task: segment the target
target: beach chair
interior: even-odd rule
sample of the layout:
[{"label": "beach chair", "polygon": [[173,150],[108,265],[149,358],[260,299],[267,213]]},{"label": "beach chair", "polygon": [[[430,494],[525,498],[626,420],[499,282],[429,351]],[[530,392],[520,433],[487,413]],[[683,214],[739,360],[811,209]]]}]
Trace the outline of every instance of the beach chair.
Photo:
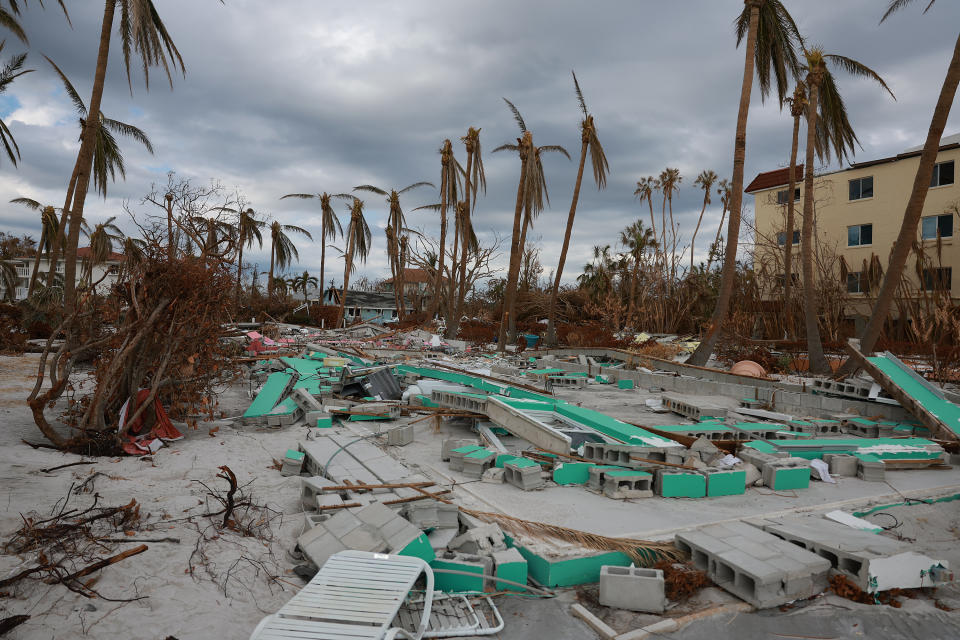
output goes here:
[{"label": "beach chair", "polygon": [[[309,583],[276,613],[265,617],[250,636],[251,640],[392,640],[398,638],[421,640],[430,620],[434,584],[433,573],[429,565],[420,558],[347,550],[332,555]],[[426,587],[420,623],[415,634],[391,625],[421,572],[426,575]]]}]

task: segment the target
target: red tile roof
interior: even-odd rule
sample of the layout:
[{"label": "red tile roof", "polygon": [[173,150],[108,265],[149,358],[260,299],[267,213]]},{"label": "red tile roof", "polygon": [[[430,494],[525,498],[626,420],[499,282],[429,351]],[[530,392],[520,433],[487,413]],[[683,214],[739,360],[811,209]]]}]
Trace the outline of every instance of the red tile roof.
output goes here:
[{"label": "red tile roof", "polygon": [[[759,173],[745,189],[746,193],[764,190],[779,186],[785,186],[789,184],[789,167],[772,171],[764,172]],[[804,167],[803,163],[796,166],[796,178],[798,185],[802,180]]]},{"label": "red tile roof", "polygon": [[[430,281],[426,270],[417,268],[408,268],[404,270],[404,284],[427,283]],[[385,284],[393,282],[393,278],[385,280]]]}]

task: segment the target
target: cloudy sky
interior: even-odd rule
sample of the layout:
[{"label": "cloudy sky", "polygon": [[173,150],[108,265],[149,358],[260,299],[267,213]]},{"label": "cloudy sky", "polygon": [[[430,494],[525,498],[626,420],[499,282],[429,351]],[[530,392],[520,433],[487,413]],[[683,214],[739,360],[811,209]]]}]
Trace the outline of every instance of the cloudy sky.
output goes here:
[{"label": "cloudy sky", "polygon": [[[618,231],[644,212],[632,195],[637,179],[679,166],[683,179],[673,210],[687,239],[698,218],[703,193],[692,184],[703,168],[729,178],[743,60],[731,24],[744,5],[741,0],[636,1],[490,0],[473,4],[416,0],[335,3],[312,0],[154,0],[187,65],[186,77],[175,77],[172,92],[159,73],[152,74],[149,92],[138,74],[130,96],[115,37],[102,111],[143,128],[155,143],[155,156],[126,140],[127,179],[112,186],[107,200],[90,195],[85,212],[92,223],[117,214],[124,230],[135,230],[121,209],[127,200],[136,211],[140,198],[172,170],[201,184],[213,179],[243,192],[257,212],[320,233],[312,201],[278,200],[286,192],[341,192],[366,182],[389,189],[422,180],[440,182],[437,150],[445,137],[456,142],[469,126],[481,126],[489,190],[474,214],[482,243],[510,233],[519,163],[515,155],[491,150],[517,137],[517,128],[501,97],[507,97],[518,106],[537,144],[563,144],[575,157],[579,150],[578,112],[569,71],[575,69],[610,162],[610,181],[604,193],[584,182],[565,279],[575,277],[596,244],[615,244]],[[960,23],[960,3],[941,1],[924,17],[919,3],[878,26],[885,0],[785,0],[808,41],[859,60],[882,74],[897,96],[896,103],[870,82],[841,77],[840,84],[861,142],[858,161],[882,157],[923,142]],[[17,169],[0,157],[0,203],[21,195],[60,204],[76,156],[78,125],[70,102],[40,53],[55,59],[88,101],[98,43],[103,4],[89,0],[68,0],[74,27],[70,29],[52,1],[44,12],[33,2],[22,21],[30,37],[29,66],[38,70],[17,80],[0,100],[0,114],[18,141],[24,158]],[[792,121],[770,101],[762,104],[755,90],[748,130],[746,178],[787,164]],[[543,160],[552,202],[537,221],[531,237],[541,245],[546,270],[557,260],[577,164],[553,154]],[[380,197],[367,194],[368,219],[374,231],[374,251],[362,272],[374,279],[388,272],[382,230],[386,209]],[[422,188],[403,200],[410,226],[437,234],[437,214],[412,209],[438,200],[435,191]],[[14,205],[0,204],[0,231],[39,235],[33,214]],[[298,269],[319,273],[319,245],[302,240]],[[720,219],[718,197],[705,216],[697,251],[704,250]],[[268,263],[268,247],[250,252],[250,260]],[[25,48],[8,35],[5,55]],[[960,131],[960,115],[954,114],[945,134]],[[343,269],[335,259],[327,274]]]}]

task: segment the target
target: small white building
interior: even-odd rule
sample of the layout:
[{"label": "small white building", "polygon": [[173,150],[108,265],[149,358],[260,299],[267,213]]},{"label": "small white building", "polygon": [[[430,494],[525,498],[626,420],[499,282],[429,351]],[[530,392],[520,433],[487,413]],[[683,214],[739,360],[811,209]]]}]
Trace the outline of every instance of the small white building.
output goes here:
[{"label": "small white building", "polygon": [[[97,290],[106,290],[116,282],[124,255],[117,253],[111,253],[107,262],[94,266],[92,276],[92,282],[100,282]],[[13,264],[16,270],[18,282],[14,295],[14,300],[19,301],[26,298],[35,257],[21,257],[5,260],[5,262]],[[91,251],[90,247],[81,247],[77,249],[76,283],[80,284],[84,274],[84,262],[90,255]],[[37,279],[38,283],[43,284],[50,265],[48,257],[41,256]],[[56,266],[56,273],[62,278],[65,271],[65,262],[61,256]],[[0,279],[0,300],[7,297],[2,279]]]}]

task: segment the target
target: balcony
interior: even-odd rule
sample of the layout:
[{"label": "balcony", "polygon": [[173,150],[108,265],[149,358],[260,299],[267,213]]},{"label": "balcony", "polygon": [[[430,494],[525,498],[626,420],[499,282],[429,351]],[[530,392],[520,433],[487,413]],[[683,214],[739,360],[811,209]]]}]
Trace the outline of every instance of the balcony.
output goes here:
[{"label": "balcony", "polygon": [[30,270],[28,266],[24,266],[18,265],[16,268],[17,277],[22,278],[28,278],[30,274]]}]

